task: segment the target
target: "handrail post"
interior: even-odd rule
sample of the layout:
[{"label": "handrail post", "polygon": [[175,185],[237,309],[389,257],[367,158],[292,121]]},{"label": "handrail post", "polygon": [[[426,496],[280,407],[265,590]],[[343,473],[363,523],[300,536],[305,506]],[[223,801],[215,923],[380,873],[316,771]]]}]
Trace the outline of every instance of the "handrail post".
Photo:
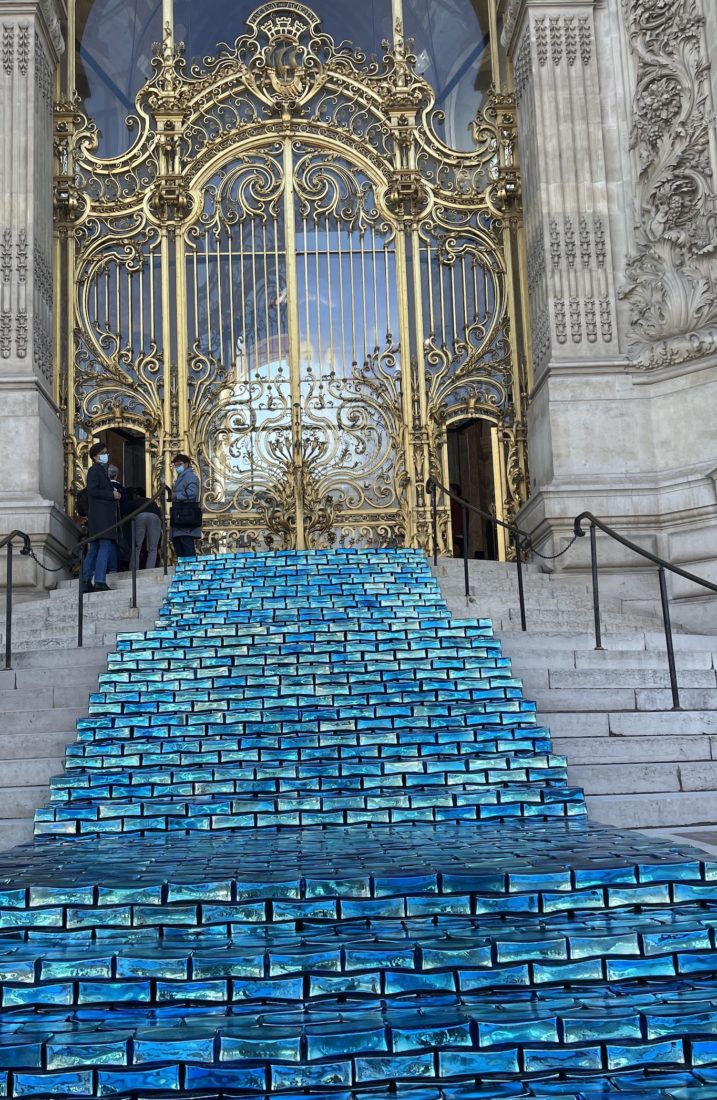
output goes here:
[{"label": "handrail post", "polygon": [[137,569],[138,549],[136,543],[136,517],[131,520],[131,560],[132,582],[132,598],[131,605],[132,609],[136,609],[137,605]]},{"label": "handrail post", "polygon": [[595,650],[602,650],[601,622],[600,609],[598,568],[597,555],[596,525],[591,522],[590,531],[591,565],[592,579],[593,601],[595,636]]},{"label": "handrail post", "polygon": [[84,585],[83,576],[83,570],[85,555],[85,547],[80,545],[78,589],[78,618],[77,641],[78,648],[83,648],[83,613],[84,609],[83,600],[83,589]]},{"label": "handrail post", "polygon": [[469,520],[467,507],[463,504],[462,509],[463,545],[464,579],[466,600],[470,598],[470,585],[468,559],[468,524]]},{"label": "handrail post", "polygon": [[5,659],[5,670],[11,669],[12,663],[12,636],[13,584],[13,544],[11,538],[7,545],[7,565],[6,588],[6,616]]},{"label": "handrail post", "polygon": [[162,508],[162,544],[163,566],[163,573],[165,577],[168,575],[168,539],[167,516],[167,498],[164,494]]},{"label": "handrail post", "polygon": [[522,550],[521,541],[517,531],[513,531],[513,540],[516,562],[518,588],[521,624],[521,630],[526,633],[527,629],[524,583],[522,563]]},{"label": "handrail post", "polygon": [[437,508],[437,487],[435,481],[431,481],[430,486],[432,514],[432,540],[434,567],[438,565],[438,531]]},{"label": "handrail post", "polygon": [[673,704],[672,710],[681,710],[672,632],[665,569],[661,565],[658,570],[664,627],[665,633],[670,681]]}]

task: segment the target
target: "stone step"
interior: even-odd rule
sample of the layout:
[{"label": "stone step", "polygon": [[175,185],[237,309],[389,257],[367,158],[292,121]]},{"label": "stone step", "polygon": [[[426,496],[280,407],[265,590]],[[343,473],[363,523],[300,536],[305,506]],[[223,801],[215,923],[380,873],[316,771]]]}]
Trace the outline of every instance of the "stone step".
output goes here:
[{"label": "stone step", "polygon": [[91,692],[97,690],[99,677],[106,669],[106,659],[96,663],[95,668],[90,664],[85,664],[74,667],[68,657],[66,664],[53,668],[16,668],[0,671],[0,693],[17,689],[20,691],[43,690],[54,687],[65,688],[70,681],[74,689],[84,689],[88,697]]},{"label": "stone step", "polygon": [[[105,632],[112,627],[121,631],[131,631],[138,620],[154,621],[158,614],[159,609],[154,607],[136,608],[124,607],[113,612],[103,608],[90,616],[83,618],[83,632],[88,633]],[[63,634],[69,638],[74,638],[77,633],[78,618],[76,614],[62,615],[56,614],[34,622],[14,621],[12,632],[13,641],[32,637],[39,634],[57,636]],[[4,629],[0,634],[0,640],[4,646],[5,636]]]},{"label": "stone step", "polygon": [[633,793],[628,797],[623,794],[594,794],[587,799],[589,817],[596,822],[601,822],[620,829],[662,828],[701,825],[711,825],[714,821],[717,808],[717,784],[712,790],[659,792],[655,793]]},{"label": "stone step", "polygon": [[85,709],[88,702],[88,693],[84,686],[68,685],[66,678],[64,684],[19,688],[12,690],[0,690],[0,712],[7,716],[16,712],[39,711],[74,708]]},{"label": "stone step", "polygon": [[[571,630],[555,632],[542,632],[536,629],[532,629],[525,632],[515,628],[515,624],[511,624],[510,628],[500,631],[499,636],[507,655],[514,659],[525,654],[533,654],[537,651],[545,654],[582,652],[589,653],[595,652],[593,631],[579,631]],[[648,649],[659,653],[664,646],[664,636],[661,644],[646,646],[646,633],[642,630],[624,630],[609,632],[603,638],[604,652],[619,651],[642,652]],[[717,645],[706,644],[700,648],[710,652],[717,649]]]},{"label": "stone step", "polygon": [[[552,688],[538,688],[533,694],[539,711],[557,712],[610,711],[669,711],[672,706],[672,696],[670,690],[650,689],[632,689],[625,687],[608,688],[560,689]],[[717,711],[717,689],[684,688],[679,691],[681,705],[688,711]]]},{"label": "stone step", "polygon": [[[551,667],[515,669],[515,674],[522,683],[527,693],[546,690],[599,690],[658,688],[668,689],[670,685],[669,672],[656,669],[631,669],[627,667],[612,669],[570,669],[555,667],[551,663]],[[678,683],[680,690],[691,688],[717,690],[717,674],[714,669],[692,670],[681,668],[678,672]]]},{"label": "stone step", "polygon": [[[78,600],[76,591],[67,590],[58,594],[51,594],[49,598],[41,599],[24,604],[16,605],[13,610],[13,618],[31,620],[48,614],[55,615],[78,615]],[[123,587],[106,592],[99,592],[83,595],[83,614],[90,615],[100,609],[114,609],[129,608],[131,604],[131,589]],[[164,586],[138,586],[137,595],[138,602],[157,606],[162,602],[165,592]]]},{"label": "stone step", "polygon": [[13,819],[0,819],[0,851],[4,852],[17,846],[27,844],[32,841],[34,828],[32,816]]},{"label": "stone step", "polygon": [[[591,612],[578,610],[574,612],[542,610],[535,609],[527,624],[529,630],[550,631],[578,630],[590,634],[594,629],[594,619]],[[607,612],[602,619],[602,629],[606,632],[630,629],[656,630],[657,620],[641,617],[631,614],[621,614],[614,612]],[[516,608],[510,608],[507,613],[493,619],[495,629],[509,629],[520,622],[520,611]]]},{"label": "stone step", "polygon": [[[667,671],[667,654],[665,648],[643,651],[595,650],[589,651],[575,650],[575,667],[579,669],[601,669],[617,671],[622,668],[633,669],[654,669],[662,673]],[[716,665],[714,652],[707,650],[679,650],[676,654],[676,663],[678,671],[715,669]]]},{"label": "stone step", "polygon": [[[608,676],[613,669],[617,674],[627,670],[643,670],[666,674],[668,668],[666,651],[628,650],[621,651],[613,650],[589,651],[565,649],[544,650],[538,643],[533,650],[509,654],[512,647],[508,641],[505,648],[517,676],[527,672],[547,672],[554,669],[603,670]],[[676,664],[678,672],[689,671],[715,672],[715,654],[710,651],[685,650],[676,652]]]},{"label": "stone step", "polygon": [[98,673],[106,670],[107,664],[108,645],[94,642],[80,648],[66,644],[62,649],[49,648],[37,649],[29,649],[13,656],[13,665],[16,673],[43,670],[54,673],[60,670],[83,673],[96,669]]},{"label": "stone step", "polygon": [[[17,639],[13,630],[13,657],[12,662],[14,667],[21,667],[21,660],[24,655],[42,650],[60,650],[64,652],[69,648],[76,649],[76,626],[70,630],[58,631],[50,633],[34,631],[26,633]],[[114,620],[86,624],[83,639],[83,647],[88,651],[93,651],[115,649],[117,635],[127,631],[127,625],[118,623]],[[131,633],[143,633],[154,629],[157,620],[153,619],[131,620]]]},{"label": "stone step", "polygon": [[[47,786],[46,781],[33,786],[29,784],[10,786],[0,786],[0,819],[21,820],[25,819],[32,820],[34,815],[45,802],[47,797]],[[53,764],[53,772],[57,772],[57,764]],[[63,766],[61,760],[59,766]]]},{"label": "stone step", "polygon": [[[31,761],[35,759],[51,758],[64,760],[64,752],[68,745],[76,740],[76,731],[74,723],[65,730],[55,730],[51,732],[33,732],[31,736],[26,736],[16,733],[6,733],[4,725],[0,728],[0,758],[14,762]],[[58,774],[56,769],[52,774]]]},{"label": "stone step", "polygon": [[[449,602],[465,603],[466,607],[481,615],[504,615],[508,609],[519,608],[519,594],[517,589],[505,588],[501,589],[491,586],[484,589],[471,589],[470,596],[466,599],[464,587],[443,583],[441,587],[442,596]],[[557,592],[548,588],[544,591],[528,588],[524,593],[526,612],[570,611],[574,610],[593,614],[593,605],[590,596],[577,592]],[[610,614],[622,613],[622,608],[617,606],[605,608]],[[651,620],[653,616],[645,616]]]},{"label": "stone step", "polygon": [[671,737],[717,735],[717,714],[713,711],[667,711],[661,712],[619,711],[550,711],[541,707],[540,722],[548,727],[556,739],[595,737]]},{"label": "stone step", "polygon": [[[696,710],[686,709],[682,711],[666,711],[659,713],[639,713],[611,712],[607,715],[609,732],[614,736],[667,736],[672,737],[702,734],[717,735],[717,713],[713,710]],[[541,721],[545,721],[545,715],[541,715]]]},{"label": "stone step", "polygon": [[[83,689],[89,693],[97,690],[99,676],[106,671],[106,659],[93,665],[87,664],[76,668],[68,661],[68,665],[52,668],[44,668],[41,673],[37,668],[19,668],[13,673],[15,680],[15,686],[19,689],[29,689],[36,685],[40,685],[44,688],[53,687],[59,687],[67,684],[70,672],[72,681],[74,687]],[[2,686],[0,673],[0,687]]]},{"label": "stone step", "polygon": [[[599,669],[579,669],[573,670],[549,669],[549,685],[552,690],[581,690],[635,688],[670,688],[669,672],[665,669],[637,669],[608,667]],[[681,689],[703,689],[717,692],[717,674],[714,669],[692,670],[681,668],[678,672],[678,684]]]},{"label": "stone step", "polygon": [[36,733],[52,733],[65,729],[71,730],[79,718],[87,713],[87,704],[80,706],[61,708],[33,709],[13,711],[8,713],[2,724],[2,732],[7,735],[26,735],[30,737]]},{"label": "stone step", "polygon": [[698,761],[673,763],[655,763],[651,762],[577,765],[570,765],[569,774],[571,783],[584,789],[588,798],[594,795],[629,795],[656,792],[674,793],[681,791],[704,791],[717,788],[717,761],[703,759]]},{"label": "stone step", "polygon": [[[149,587],[153,585],[166,586],[170,583],[174,574],[174,567],[170,567],[166,578],[162,567],[149,570],[138,570],[137,575],[137,581],[138,587]],[[131,571],[108,574],[108,583],[114,588],[130,588],[132,583]],[[77,579],[60,581],[50,594],[50,598],[57,598],[69,591],[77,592]]]},{"label": "stone step", "polygon": [[64,761],[62,755],[54,756],[40,756],[28,757],[22,760],[12,758],[6,759],[0,759],[0,789],[6,789],[16,785],[38,786],[43,785],[46,792],[52,777],[58,774],[58,767],[61,771]]},{"label": "stone step", "polygon": [[663,763],[689,761],[699,761],[710,762],[717,759],[717,739],[705,735],[668,737],[652,737],[648,735],[639,737],[604,736],[600,737],[555,736],[553,742],[556,753],[567,759],[573,772],[578,765],[586,767],[619,764]]}]

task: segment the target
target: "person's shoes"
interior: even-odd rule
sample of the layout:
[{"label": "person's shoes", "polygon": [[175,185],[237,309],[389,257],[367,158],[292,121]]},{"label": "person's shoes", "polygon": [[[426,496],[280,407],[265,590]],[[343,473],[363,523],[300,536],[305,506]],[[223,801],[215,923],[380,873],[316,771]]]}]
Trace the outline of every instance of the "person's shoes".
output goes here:
[{"label": "person's shoes", "polygon": [[84,594],[88,594],[92,593],[96,591],[95,585],[91,582],[82,582],[82,590]]},{"label": "person's shoes", "polygon": [[105,583],[95,583],[94,587],[94,591],[98,592],[111,591],[112,589]]}]

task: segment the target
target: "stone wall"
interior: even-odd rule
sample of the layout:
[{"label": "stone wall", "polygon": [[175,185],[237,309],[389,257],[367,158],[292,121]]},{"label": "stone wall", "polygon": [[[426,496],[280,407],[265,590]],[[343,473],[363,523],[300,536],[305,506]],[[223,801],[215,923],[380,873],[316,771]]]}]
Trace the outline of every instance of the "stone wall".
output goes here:
[{"label": "stone wall", "polygon": [[[706,23],[703,0],[506,0],[502,5],[502,37],[514,64],[524,196],[535,384],[529,421],[532,497],[521,516],[523,526],[540,531],[544,549],[560,549],[570,533],[572,517],[587,508],[616,525],[639,543],[677,563],[717,579],[717,434],[714,429],[717,389],[717,144],[714,115],[714,56],[717,52],[717,14],[711,9]],[[654,575],[624,572],[632,560],[613,545],[600,551],[614,566],[613,586],[650,601],[654,591]],[[562,561],[566,568],[585,566],[585,546]],[[682,607],[683,618],[706,623],[714,614]],[[688,589],[679,585],[674,595],[685,597]]]},{"label": "stone wall", "polygon": [[[4,152],[0,164],[0,447],[0,537],[17,527],[29,532],[39,558],[52,566],[66,560],[65,548],[74,538],[74,528],[63,514],[63,452],[62,429],[54,398],[53,344],[52,211],[52,126],[53,74],[63,47],[56,0],[0,0],[0,146]],[[16,563],[15,577],[21,586],[37,587],[56,581],[25,557]]]}]

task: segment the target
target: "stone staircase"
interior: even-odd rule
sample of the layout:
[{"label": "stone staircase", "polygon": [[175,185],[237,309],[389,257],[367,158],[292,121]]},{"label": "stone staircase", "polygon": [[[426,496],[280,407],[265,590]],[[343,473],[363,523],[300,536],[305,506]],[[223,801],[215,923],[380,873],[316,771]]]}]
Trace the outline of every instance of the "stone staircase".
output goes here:
[{"label": "stone staircase", "polygon": [[541,720],[551,731],[556,750],[568,758],[570,782],[585,789],[590,817],[594,820],[717,844],[717,636],[690,634],[677,627],[674,637],[682,710],[673,712],[662,619],[638,613],[616,599],[603,599],[603,652],[594,649],[592,597],[589,585],[564,574],[545,574],[529,564],[525,573],[528,632],[521,631],[515,566],[486,562],[469,562],[472,597],[466,602],[462,561],[442,558],[436,571],[444,595],[454,615],[479,614],[490,616],[529,698],[536,700]]},{"label": "stone staircase", "polygon": [[0,1095],[55,1097],[311,1097],[324,1100],[485,1100],[502,1097],[645,1100],[715,1100],[717,1092],[717,866],[696,849],[586,823],[584,805],[485,620],[452,620],[422,555],[412,551],[243,555],[181,564],[155,629],[121,634],[46,807],[37,814],[37,841],[0,856]]},{"label": "stone staircase", "polygon": [[[50,778],[62,770],[66,745],[76,737],[76,721],[87,714],[88,695],[97,689],[99,675],[107,669],[107,653],[115,647],[117,632],[130,628],[147,629],[153,625],[169,584],[160,569],[138,574],[138,608],[131,609],[131,578],[123,574],[110,577],[113,592],[89,595],[84,602],[84,647],[77,649],[77,582],[64,582],[44,598],[16,605],[13,617],[13,668],[0,671],[0,711],[4,717],[0,730],[0,851],[32,838],[34,812],[45,800]],[[0,636],[0,652],[4,653],[4,620]]]}]

